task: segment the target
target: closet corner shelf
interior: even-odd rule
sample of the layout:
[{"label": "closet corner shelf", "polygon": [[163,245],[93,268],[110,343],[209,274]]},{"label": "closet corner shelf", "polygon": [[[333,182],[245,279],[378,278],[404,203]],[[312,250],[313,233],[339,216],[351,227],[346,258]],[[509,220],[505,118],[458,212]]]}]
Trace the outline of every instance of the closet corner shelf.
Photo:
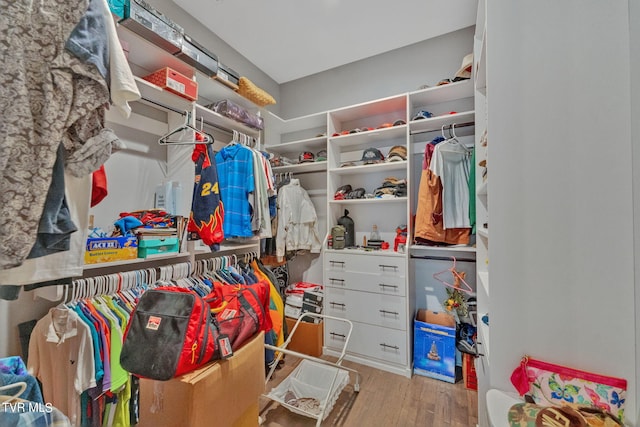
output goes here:
[{"label": "closet corner shelf", "polygon": [[472,109],[471,111],[459,112],[459,113],[443,115],[421,120],[414,120],[409,123],[412,134],[433,131],[441,131],[442,126],[447,126],[454,123],[458,125],[475,121],[475,113]]},{"label": "closet corner shelf", "polygon": [[395,170],[402,171],[406,171],[407,161],[396,161],[392,162],[388,162],[368,165],[363,165],[335,168],[330,169],[330,173],[336,175],[359,175],[365,173],[374,172],[391,171]]},{"label": "closet corner shelf", "polygon": [[[386,142],[385,144],[390,146],[397,144],[392,144],[389,140],[398,139],[404,139],[406,136],[407,125],[400,125],[388,128],[376,129],[369,131],[337,136],[329,138],[329,143],[335,146],[352,148],[355,150],[372,146],[372,142]],[[404,145],[405,141],[401,144]]]},{"label": "closet corner shelf", "polygon": [[329,203],[338,205],[343,204],[372,204],[395,203],[406,203],[407,199],[406,197],[397,197],[393,198],[382,198],[360,199],[356,199],[334,200],[329,200]]},{"label": "closet corner shelf", "polygon": [[322,172],[326,171],[327,161],[321,161],[319,162],[313,162],[273,167],[272,169],[273,173],[286,173],[290,172],[294,174],[299,173],[318,172]]},{"label": "closet corner shelf", "polygon": [[191,111],[193,102],[177,95],[139,77],[133,76],[142,98],[139,102],[157,107],[157,104],[164,105],[175,108],[176,110]]},{"label": "closet corner shelf", "polygon": [[327,115],[326,111],[307,115],[289,119],[283,119],[269,111],[265,111],[263,117],[269,130],[272,130],[279,135],[312,129],[321,128],[326,130],[327,119]]},{"label": "closet corner shelf", "polygon": [[326,148],[326,143],[327,139],[325,135],[320,137],[317,137],[294,141],[288,142],[284,142],[280,144],[268,145],[265,146],[265,150],[268,151],[277,153],[296,152],[298,153],[304,151],[318,151]]},{"label": "closet corner shelf", "polygon": [[224,116],[201,105],[196,104],[196,127],[200,127],[199,121],[201,117],[206,122],[225,128],[237,130],[249,136],[256,137],[260,134],[260,130],[248,126],[244,124]]},{"label": "closet corner shelf", "polygon": [[415,91],[409,93],[410,102],[412,107],[418,109],[424,106],[473,97],[473,84],[470,78],[459,82],[438,86],[428,88]]}]

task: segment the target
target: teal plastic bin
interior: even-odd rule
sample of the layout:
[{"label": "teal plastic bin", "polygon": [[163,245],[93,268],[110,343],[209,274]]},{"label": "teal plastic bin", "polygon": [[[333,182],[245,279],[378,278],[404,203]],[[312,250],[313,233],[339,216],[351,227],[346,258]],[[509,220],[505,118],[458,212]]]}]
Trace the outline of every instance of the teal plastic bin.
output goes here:
[{"label": "teal plastic bin", "polygon": [[177,253],[179,250],[179,242],[177,237],[168,237],[166,238],[142,239],[138,242],[138,258],[145,258],[152,255],[172,253]]}]

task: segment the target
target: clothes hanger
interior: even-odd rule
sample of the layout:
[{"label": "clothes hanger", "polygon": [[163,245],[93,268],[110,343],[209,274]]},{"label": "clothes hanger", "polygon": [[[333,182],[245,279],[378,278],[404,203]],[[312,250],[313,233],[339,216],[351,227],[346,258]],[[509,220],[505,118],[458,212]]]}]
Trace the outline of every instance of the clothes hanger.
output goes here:
[{"label": "clothes hanger", "polygon": [[183,145],[206,144],[212,144],[214,140],[213,136],[200,129],[198,129],[190,124],[191,118],[191,112],[186,111],[185,114],[185,121],[183,125],[161,137],[158,142],[162,145]]},{"label": "clothes hanger", "polygon": [[[465,281],[462,274],[456,270],[456,257],[451,257],[453,262],[452,266],[448,269],[433,274],[433,278],[437,280],[446,286],[451,287],[449,288],[457,289],[468,294],[472,294],[473,290],[469,284]],[[440,276],[446,273],[452,273],[454,283],[452,284],[447,281]]]},{"label": "clothes hanger", "polygon": [[[439,144],[441,149],[447,147],[460,148],[464,153],[469,154],[472,152],[472,149],[468,148],[460,142],[455,132],[455,127],[456,123],[449,124],[449,130],[450,138],[446,138],[443,142]],[[444,124],[441,129],[442,134],[444,138]],[[448,151],[453,151],[460,152],[457,148],[453,150],[445,150]]]},{"label": "clothes hanger", "polygon": [[19,391],[11,395],[4,395],[0,396],[0,401],[5,402],[10,402],[14,400],[14,399],[18,399],[21,394],[27,389],[27,383],[23,381],[5,385],[0,387],[0,391],[3,391],[13,389],[19,387]]}]

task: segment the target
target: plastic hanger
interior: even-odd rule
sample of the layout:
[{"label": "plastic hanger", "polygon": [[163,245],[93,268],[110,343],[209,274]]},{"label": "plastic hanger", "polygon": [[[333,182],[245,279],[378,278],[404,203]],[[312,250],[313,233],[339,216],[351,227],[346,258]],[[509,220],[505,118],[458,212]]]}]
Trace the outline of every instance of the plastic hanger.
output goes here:
[{"label": "plastic hanger", "polygon": [[[444,284],[444,285],[454,289],[457,289],[468,294],[472,294],[473,290],[469,284],[465,281],[463,276],[456,269],[456,257],[451,257],[453,262],[452,266],[448,269],[438,272],[433,275],[433,278]],[[440,277],[446,273],[452,273],[454,283],[452,284]]]},{"label": "plastic hanger", "polygon": [[6,402],[10,402],[14,400],[14,399],[18,399],[21,394],[25,391],[27,387],[27,383],[23,381],[5,385],[0,387],[0,391],[3,391],[13,389],[19,387],[18,391],[12,395],[4,395],[0,396],[0,401]]},{"label": "plastic hanger", "polygon": [[173,130],[159,139],[159,144],[164,145],[183,145],[206,144],[212,144],[214,140],[213,136],[201,130],[196,128],[190,124],[191,118],[191,112],[185,112],[185,123],[181,126]]},{"label": "plastic hanger", "polygon": [[455,149],[445,151],[453,151],[460,152],[456,148],[461,149],[463,153],[470,154],[472,151],[472,149],[468,148],[459,141],[457,136],[455,133],[455,123],[452,123],[449,127],[449,133],[450,137],[446,138],[444,135],[444,129],[445,125],[443,125],[441,129],[442,135],[446,140],[439,144],[441,146],[440,149],[442,149],[448,146]]}]

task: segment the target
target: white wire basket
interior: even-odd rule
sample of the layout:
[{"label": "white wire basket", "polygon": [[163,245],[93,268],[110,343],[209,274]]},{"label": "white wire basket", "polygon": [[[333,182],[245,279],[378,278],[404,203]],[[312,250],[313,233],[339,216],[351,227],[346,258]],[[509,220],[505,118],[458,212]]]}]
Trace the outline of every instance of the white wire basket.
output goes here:
[{"label": "white wire basket", "polygon": [[[303,313],[293,327],[287,340],[280,346],[265,344],[265,348],[277,351],[276,359],[266,378],[267,385],[271,378],[279,361],[286,353],[302,359],[289,375],[277,386],[262,396],[278,403],[289,410],[300,415],[316,419],[316,426],[320,426],[330,413],[344,388],[350,383],[350,373],[356,378],[353,387],[355,393],[359,392],[360,374],[355,370],[341,365],[343,360],[353,327],[349,320],[316,313]],[[331,319],[347,323],[349,328],[345,338],[345,343],[340,356],[336,362],[332,362],[286,349],[297,329],[300,322],[304,317]]]}]

